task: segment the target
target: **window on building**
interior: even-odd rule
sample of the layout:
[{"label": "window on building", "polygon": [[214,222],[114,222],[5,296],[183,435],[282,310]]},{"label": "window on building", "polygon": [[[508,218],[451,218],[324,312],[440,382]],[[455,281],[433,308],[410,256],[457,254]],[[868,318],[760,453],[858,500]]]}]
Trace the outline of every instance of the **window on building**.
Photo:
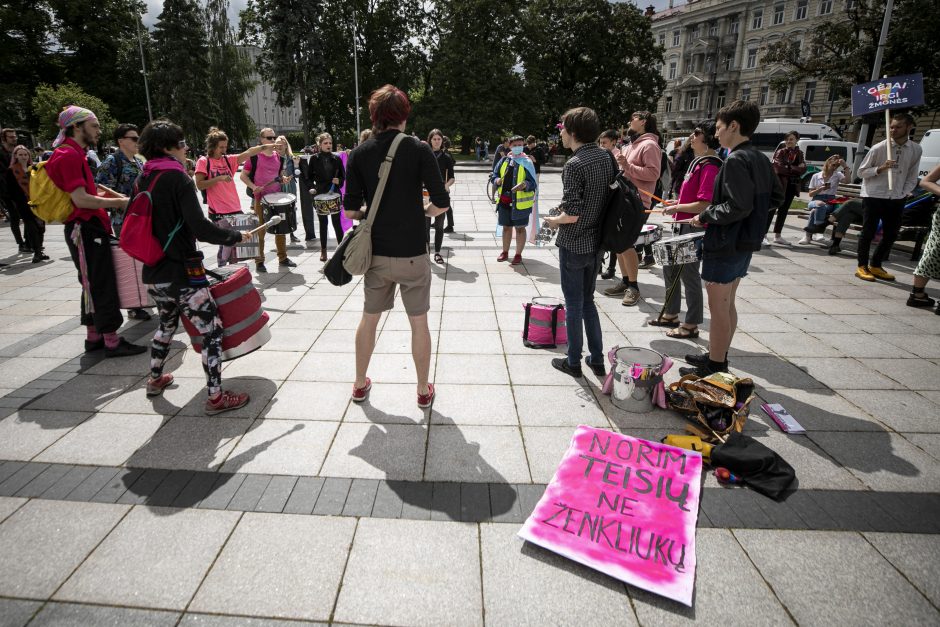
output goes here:
[{"label": "window on building", "polygon": [[768,104],[769,94],[769,86],[762,86],[760,90],[760,94],[758,104],[761,106]]},{"label": "window on building", "polygon": [[792,103],[792,86],[787,86],[786,89],[778,91],[776,94],[776,100],[778,105],[787,104]]},{"label": "window on building", "polygon": [[695,90],[688,93],[687,100],[687,109],[691,111],[697,110],[699,105],[699,91]]},{"label": "window on building", "polygon": [[717,22],[711,22],[709,25],[709,36],[713,37],[717,37],[719,33],[719,28]]},{"label": "window on building", "polygon": [[797,0],[796,11],[795,9],[794,19],[799,20],[806,19],[808,11],[808,0]]},{"label": "window on building", "polygon": [[721,67],[727,71],[731,70],[732,62],[732,55],[728,53],[725,53],[722,58]]},{"label": "window on building", "polygon": [[742,88],[741,92],[740,99],[744,101],[749,101],[750,99],[751,89],[748,87],[744,87],[746,88]]},{"label": "window on building", "polygon": [[706,57],[704,65],[704,71],[709,74],[713,72],[714,66],[714,58],[710,55]]},{"label": "window on building", "polygon": [[847,0],[846,3],[846,8],[847,10],[851,10],[855,8],[856,6],[856,1],[854,0]]},{"label": "window on building", "polygon": [[804,98],[807,102],[811,103],[815,100],[816,82],[814,81],[808,81],[805,85]]},{"label": "window on building", "polygon": [[672,45],[675,46],[680,46],[681,32],[680,30],[674,30],[673,32],[673,36]]},{"label": "window on building", "polygon": [[819,15],[827,15],[831,13],[833,4],[832,0],[822,0],[820,4]]},{"label": "window on building", "polygon": [[675,79],[677,72],[677,61],[671,61],[669,65],[668,75],[668,79]]},{"label": "window on building", "polygon": [[667,113],[672,112],[673,108],[673,97],[668,95],[665,99],[665,112]]},{"label": "window on building", "polygon": [[784,17],[785,5],[781,4],[774,5],[773,21],[773,25],[778,25],[784,23]]},{"label": "window on building", "polygon": [[756,67],[757,61],[757,49],[752,48],[747,51],[746,69],[752,69]]},{"label": "window on building", "polygon": [[658,36],[658,44],[661,46],[665,47],[665,33],[660,33]]},{"label": "window on building", "polygon": [[724,107],[726,103],[726,93],[724,90],[720,90],[717,95],[716,102],[716,109],[720,109]]},{"label": "window on building", "polygon": [[752,20],[752,29],[758,29],[762,28],[763,13],[763,9],[754,9]]},{"label": "window on building", "polygon": [[731,20],[729,27],[729,34],[737,34],[739,31],[739,20],[737,16],[734,16]]}]

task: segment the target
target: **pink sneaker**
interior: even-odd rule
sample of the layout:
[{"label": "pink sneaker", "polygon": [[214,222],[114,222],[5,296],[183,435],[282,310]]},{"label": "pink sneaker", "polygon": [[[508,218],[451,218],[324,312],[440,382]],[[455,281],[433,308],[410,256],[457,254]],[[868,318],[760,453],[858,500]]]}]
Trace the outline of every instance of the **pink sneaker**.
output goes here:
[{"label": "pink sneaker", "polygon": [[356,388],[354,383],[351,397],[353,402],[360,403],[367,400],[372,386],[371,378],[366,377],[366,383],[364,387],[360,388]]},{"label": "pink sneaker", "polygon": [[220,395],[216,398],[207,400],[205,406],[205,415],[213,415],[243,407],[248,404],[250,398],[247,393],[236,393],[229,391],[222,391]]},{"label": "pink sneaker", "polygon": [[149,397],[155,397],[161,395],[165,388],[173,383],[174,379],[172,374],[162,374],[158,379],[148,378],[146,389],[146,395]]},{"label": "pink sneaker", "polygon": [[433,403],[435,396],[435,392],[434,385],[429,383],[428,386],[428,392],[426,395],[418,394],[417,401],[418,407],[423,409],[431,407]]}]

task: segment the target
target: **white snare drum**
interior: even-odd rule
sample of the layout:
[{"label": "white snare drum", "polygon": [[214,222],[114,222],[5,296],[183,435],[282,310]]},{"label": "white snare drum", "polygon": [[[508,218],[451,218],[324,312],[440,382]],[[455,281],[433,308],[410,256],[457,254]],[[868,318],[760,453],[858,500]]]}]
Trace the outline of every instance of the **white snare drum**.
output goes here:
[{"label": "white snare drum", "polygon": [[281,192],[277,192],[264,195],[261,200],[263,215],[265,222],[275,215],[280,215],[282,219],[279,223],[268,228],[267,232],[275,234],[286,234],[293,233],[296,228],[296,198],[293,194]]},{"label": "white snare drum", "polygon": [[661,240],[663,230],[661,225],[649,224],[645,224],[642,228],[641,232],[636,241],[635,246],[645,245],[649,245]]},{"label": "white snare drum", "polygon": [[330,215],[339,213],[341,206],[341,195],[336,193],[317,194],[313,199],[316,212],[319,215]]},{"label": "white snare drum", "polygon": [[655,261],[662,266],[669,266],[696,263],[702,259],[702,242],[705,232],[697,232],[677,236],[667,240],[659,241],[653,244],[653,253]]},{"label": "white snare drum", "polygon": [[[232,229],[240,231],[249,231],[259,226],[259,221],[255,215],[242,213],[240,214],[228,214],[224,216],[232,225]],[[260,255],[260,251],[259,238],[253,237],[246,242],[238,242],[235,247],[235,252],[237,259],[248,260],[256,258]]]}]

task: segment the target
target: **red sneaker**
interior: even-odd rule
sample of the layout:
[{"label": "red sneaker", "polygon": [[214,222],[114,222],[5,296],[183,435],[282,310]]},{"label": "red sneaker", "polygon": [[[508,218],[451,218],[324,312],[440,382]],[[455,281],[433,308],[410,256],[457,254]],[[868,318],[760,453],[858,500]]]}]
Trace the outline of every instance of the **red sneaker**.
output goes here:
[{"label": "red sneaker", "polygon": [[146,389],[146,395],[149,397],[153,397],[161,395],[165,388],[174,382],[173,374],[162,374],[159,378],[155,379],[151,378],[148,379]]},{"label": "red sneaker", "polygon": [[368,399],[369,393],[371,389],[372,383],[370,378],[366,377],[366,383],[364,387],[360,388],[356,388],[354,383],[351,398],[353,402],[361,403]]},{"label": "red sneaker", "polygon": [[515,254],[511,262],[510,261],[510,265],[518,265],[522,263],[522,259],[521,254]]},{"label": "red sneaker", "polygon": [[508,252],[504,251],[505,252],[501,252],[497,259],[498,262],[503,262],[507,260],[508,258]]},{"label": "red sneaker", "polygon": [[428,393],[425,395],[419,394],[417,400],[418,407],[423,409],[431,407],[435,396],[435,392],[434,385],[429,383],[428,386]]},{"label": "red sneaker", "polygon": [[220,395],[214,399],[210,398],[205,402],[205,415],[213,415],[243,407],[248,404],[250,398],[247,393],[236,393],[229,391],[222,391]]}]

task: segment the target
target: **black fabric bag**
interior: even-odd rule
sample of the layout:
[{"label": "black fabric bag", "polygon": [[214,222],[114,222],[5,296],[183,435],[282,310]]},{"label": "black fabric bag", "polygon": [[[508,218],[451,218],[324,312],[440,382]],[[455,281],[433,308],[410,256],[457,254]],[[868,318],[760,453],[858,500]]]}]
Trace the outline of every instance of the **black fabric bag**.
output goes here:
[{"label": "black fabric bag", "polygon": [[723,467],[744,480],[745,484],[762,494],[776,500],[780,499],[796,478],[794,469],[775,452],[751,437],[732,431],[724,444],[713,447],[711,455],[711,466],[716,467]]},{"label": "black fabric bag", "polygon": [[615,176],[610,185],[601,221],[601,247],[605,250],[619,254],[634,246],[647,217],[644,205],[634,184],[624,176],[612,155],[609,155],[615,170]]},{"label": "black fabric bag", "polygon": [[354,227],[347,232],[333,254],[324,266],[323,271],[324,275],[331,284],[335,286],[341,286],[349,283],[352,279],[352,274],[347,271],[343,264],[343,260],[350,241],[357,235],[358,228]]}]

